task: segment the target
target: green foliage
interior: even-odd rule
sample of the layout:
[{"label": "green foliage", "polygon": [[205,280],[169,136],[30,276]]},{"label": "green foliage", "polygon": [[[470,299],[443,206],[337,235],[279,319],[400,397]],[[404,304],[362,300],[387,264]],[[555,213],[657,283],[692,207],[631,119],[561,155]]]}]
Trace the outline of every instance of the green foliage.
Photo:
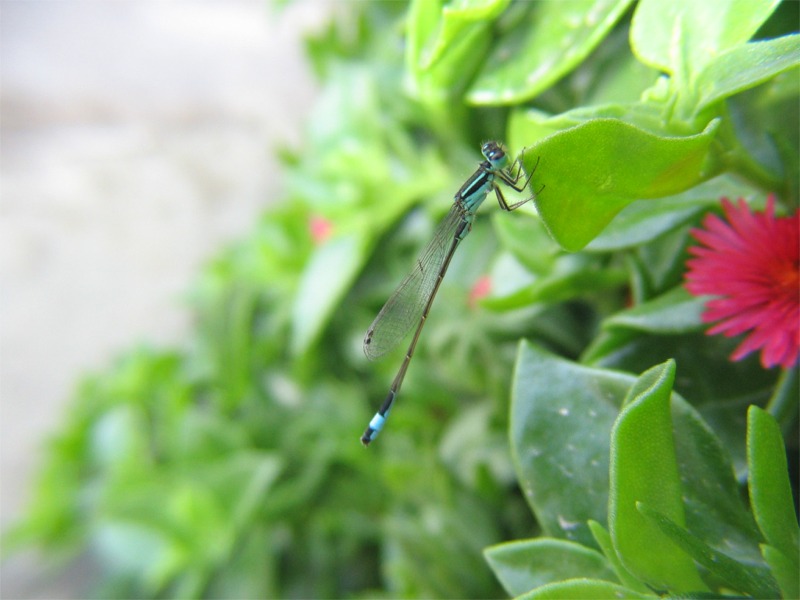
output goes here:
[{"label": "green foliage", "polygon": [[[763,206],[767,193],[776,193],[784,212],[798,205],[800,54],[796,3],[672,0],[549,2],[411,0],[351,4],[351,22],[335,22],[307,44],[323,88],[301,152],[284,151],[288,183],[285,202],[204,268],[190,294],[197,325],[184,346],[173,350],[136,349],[80,385],[62,430],[52,441],[26,519],[6,534],[4,549],[38,546],[54,557],[90,551],[104,568],[92,592],[105,597],[491,597],[558,598],[798,596],[798,530],[784,440],[797,440],[797,374],[765,372],[754,358],[731,364],[732,341],[704,335],[702,303],[681,287],[690,229],[725,196]],[[357,439],[384,393],[401,357],[370,365],[361,352],[362,335],[479,159],[477,143],[486,138],[506,140],[532,174],[536,208],[478,218],[446,275],[387,431],[366,451]],[[488,274],[491,295],[480,299],[471,290]]]},{"label": "green foliage", "polygon": [[[747,444],[752,513],[741,502],[731,458],[722,442],[698,412],[673,392],[675,362],[667,361],[636,378],[610,371],[582,367],[523,343],[518,358],[512,414],[512,448],[521,485],[547,537],[496,546],[486,551],[491,563],[509,593],[515,595],[536,588],[530,597],[550,597],[570,590],[577,576],[594,578],[595,585],[621,584],[625,598],[652,591],[675,594],[693,594],[724,589],[759,598],[777,598],[780,588],[787,598],[794,593],[797,568],[798,536],[782,440],[776,422],[765,411],[753,406],[748,413]],[[526,570],[520,568],[520,551],[510,553],[507,548],[543,545],[546,539],[556,543],[560,537],[578,540],[580,544],[561,542],[558,572],[531,555]],[[587,565],[587,551],[598,547],[607,562]],[[787,561],[775,567],[768,561],[766,548]],[[581,420],[596,422],[594,430],[581,425]],[[761,450],[769,453],[768,462],[758,460]],[[579,490],[597,496],[588,502]]]}]

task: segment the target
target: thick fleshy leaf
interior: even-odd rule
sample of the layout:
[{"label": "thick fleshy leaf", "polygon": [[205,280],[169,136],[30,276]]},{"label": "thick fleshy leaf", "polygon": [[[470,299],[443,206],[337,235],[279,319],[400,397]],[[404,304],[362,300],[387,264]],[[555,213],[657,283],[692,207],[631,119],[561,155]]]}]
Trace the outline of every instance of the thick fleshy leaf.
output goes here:
[{"label": "thick fleshy leaf", "polygon": [[794,508],[783,439],[777,424],[770,414],[755,406],[751,406],[748,411],[748,462],[749,470],[748,483],[753,511],[759,527],[769,545],[773,546],[794,562],[797,572],[800,572],[800,532]]},{"label": "thick fleshy leaf", "polygon": [[688,82],[713,59],[721,53],[748,41],[772,13],[780,0],[716,0],[712,2],[697,2],[693,0],[674,0],[665,3],[659,0],[642,0],[637,6],[633,18],[631,32],[631,45],[636,55],[646,64],[671,74],[681,82]]},{"label": "thick fleshy leaf", "polygon": [[406,49],[406,62],[412,93],[431,107],[441,108],[444,102],[456,95],[460,95],[472,79],[483,60],[491,42],[491,20],[480,18],[482,14],[491,14],[502,10],[504,2],[480,1],[466,2],[459,6],[444,8],[439,0],[417,0],[412,3],[408,13]]},{"label": "thick fleshy leaf", "polygon": [[610,535],[606,529],[596,521],[589,520],[589,526],[595,539],[619,580],[623,585],[633,590],[645,593],[650,591],[648,587],[634,576],[627,570],[620,560],[613,545]]},{"label": "thick fleshy leaf", "polygon": [[555,263],[551,273],[537,278],[505,295],[495,294],[483,301],[484,306],[499,310],[509,310],[526,307],[539,302],[546,302],[550,303],[564,301],[583,295],[620,287],[627,281],[627,273],[622,269],[599,269],[595,262],[576,255],[561,256]]},{"label": "thick fleshy leaf", "polygon": [[682,493],[673,437],[670,401],[675,373],[675,362],[669,361],[644,373],[631,390],[631,397],[617,419],[612,432],[610,470],[609,524],[614,545],[624,565],[639,578],[658,589],[682,592],[707,590],[690,557],[656,526],[640,514],[636,507],[638,501],[650,504],[680,524],[684,524]]},{"label": "thick fleshy leaf", "polygon": [[703,327],[700,316],[705,307],[703,299],[691,296],[684,287],[680,286],[656,298],[620,312],[604,320],[603,328],[607,330],[616,328],[663,334],[672,334],[696,331]]},{"label": "thick fleshy leaf", "polygon": [[578,65],[605,37],[630,4],[632,0],[592,0],[580,2],[544,2],[528,5],[534,13],[530,18],[520,20],[520,24],[497,43],[478,77],[467,93],[467,100],[475,104],[510,104],[530,99],[548,88]]},{"label": "thick fleshy leaf", "polygon": [[441,23],[442,0],[414,0],[410,3],[406,23],[406,50],[405,57],[407,70],[412,74],[420,71],[423,64],[429,61],[432,53],[426,49]]},{"label": "thick fleshy leaf", "polygon": [[566,249],[575,251],[584,247],[626,206],[635,200],[661,197],[678,193],[698,184],[711,174],[704,172],[705,162],[719,122],[713,121],[702,133],[684,137],[659,136],[619,120],[602,118],[596,119],[552,135],[539,142],[526,153],[526,167],[531,168],[539,156],[540,163],[537,181],[547,186],[535,200],[536,206],[547,228],[559,244]]},{"label": "thick fleshy leaf", "polygon": [[639,332],[625,328],[613,328],[602,332],[581,358],[582,362],[595,367],[633,372],[640,372],[654,364],[673,358],[679,366],[680,374],[676,382],[677,391],[690,399],[731,455],[738,478],[742,478],[747,471],[746,464],[745,437],[746,424],[745,414],[749,404],[761,404],[768,400],[775,384],[777,373],[762,369],[757,356],[735,363],[727,359],[735,347],[737,341],[719,336],[709,336],[699,331],[675,335]]},{"label": "thick fleshy leaf", "polygon": [[754,520],[741,498],[739,485],[728,449],[702,418],[697,410],[677,395],[673,393],[671,413],[676,454],[680,472],[686,528],[715,550],[721,552],[742,563],[757,565],[761,563],[759,552],[760,537]]},{"label": "thick fleshy leaf", "polygon": [[[534,108],[518,108],[512,111],[508,124],[506,138],[510,146],[516,148],[529,148],[550,136],[597,119],[619,120],[657,135],[664,134],[664,125],[660,107],[653,103],[630,102],[583,106],[557,114],[548,113]],[[535,173],[532,179],[535,184],[532,189],[538,189],[543,183]],[[533,155],[534,162],[539,155]]]},{"label": "thick fleshy leaf", "polygon": [[[505,10],[511,0],[462,0],[444,5],[441,10],[437,34],[434,39],[428,41],[426,50],[419,57],[420,62],[419,68],[423,70],[428,69],[438,61],[448,49],[458,42],[468,28],[477,25],[485,27],[485,23],[495,18]],[[437,2],[425,2],[435,6]]]},{"label": "thick fleshy leaf", "polygon": [[643,503],[637,503],[637,508],[647,519],[656,524],[658,528],[695,560],[726,583],[732,589],[750,595],[756,598],[775,598],[779,596],[779,591],[774,580],[764,567],[749,566],[736,561],[725,554],[710,547],[699,538],[658,511],[652,509]]},{"label": "thick fleshy leaf", "polygon": [[722,99],[756,86],[779,74],[800,64],[800,33],[771,40],[754,42],[738,46],[715,58],[700,74],[697,81],[698,95],[698,111]]},{"label": "thick fleshy leaf", "polygon": [[520,345],[513,382],[510,418],[510,433],[512,453],[521,487],[545,534],[577,541],[589,546],[593,545],[593,537],[586,524],[590,518],[604,524],[607,515],[609,434],[622,400],[635,379],[623,374],[583,367],[547,353],[523,341]]},{"label": "thick fleshy leaf", "polygon": [[762,554],[781,590],[783,598],[800,598],[800,578],[798,578],[798,572],[797,561],[788,557],[772,546],[766,545],[762,545]]},{"label": "thick fleshy leaf", "polygon": [[484,555],[506,591],[512,596],[517,596],[540,586],[555,582],[578,577],[589,577],[613,582],[617,582],[615,575],[605,557],[597,551],[577,543],[558,539],[545,538],[515,541],[489,547],[484,551]]},{"label": "thick fleshy leaf", "polygon": [[632,599],[644,599],[657,598],[656,594],[641,593],[623,586],[603,581],[588,579],[573,579],[543,586],[523,595],[518,596],[516,600],[573,600],[582,598],[596,600],[617,600],[621,598]]},{"label": "thick fleshy leaf", "polygon": [[652,240],[693,220],[700,214],[711,206],[718,206],[722,197],[751,199],[764,193],[729,175],[722,175],[700,184],[679,194],[644,202],[635,202],[625,207],[593,241],[586,247],[586,251],[600,251],[604,252],[633,247]]}]

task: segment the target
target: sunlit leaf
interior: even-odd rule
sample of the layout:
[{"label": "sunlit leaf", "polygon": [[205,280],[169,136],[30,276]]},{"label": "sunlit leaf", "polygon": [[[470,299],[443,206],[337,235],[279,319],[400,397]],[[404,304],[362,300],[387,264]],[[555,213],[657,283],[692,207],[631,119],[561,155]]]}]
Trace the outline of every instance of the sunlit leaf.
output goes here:
[{"label": "sunlit leaf", "polygon": [[578,250],[585,246],[626,206],[635,200],[660,197],[678,193],[700,183],[711,175],[705,171],[706,160],[718,123],[713,121],[701,134],[683,137],[658,136],[618,120],[596,119],[550,136],[531,147],[526,155],[529,161],[536,156],[540,162],[538,179],[545,187],[535,200],[537,209],[553,237],[567,250]]},{"label": "sunlit leaf", "polygon": [[629,400],[617,419],[612,432],[610,471],[609,526],[614,545],[624,565],[634,574],[656,588],[685,592],[707,589],[689,556],[668,537],[638,512],[636,506],[640,501],[653,505],[679,523],[684,522],[681,486],[672,432],[672,420],[670,414],[670,399],[675,372],[674,363],[669,362],[644,373],[631,390]]},{"label": "sunlit leaf", "polygon": [[631,45],[640,60],[651,66],[674,75],[683,86],[719,54],[748,41],[773,12],[780,0],[716,0],[712,2],[695,2],[691,0],[676,0],[666,3],[656,0],[642,0],[638,4],[633,17],[631,32]]},{"label": "sunlit leaf", "polygon": [[492,49],[491,55],[467,93],[467,99],[474,104],[509,104],[523,101],[533,97],[545,90],[576,67],[605,37],[630,4],[632,0],[592,0],[581,2],[543,2],[530,5],[533,13],[530,18],[521,21],[517,27],[505,35]]},{"label": "sunlit leaf", "polygon": [[633,590],[644,593],[650,592],[649,588],[627,570],[620,560],[613,545],[610,535],[606,529],[598,522],[589,520],[589,525],[595,539],[612,568],[616,574],[619,581],[625,586]]},{"label": "sunlit leaf", "polygon": [[699,100],[697,106],[698,111],[721,99],[728,97],[760,84],[782,72],[800,65],[800,33],[771,40],[754,42],[738,46],[715,58],[698,76],[697,84]]}]

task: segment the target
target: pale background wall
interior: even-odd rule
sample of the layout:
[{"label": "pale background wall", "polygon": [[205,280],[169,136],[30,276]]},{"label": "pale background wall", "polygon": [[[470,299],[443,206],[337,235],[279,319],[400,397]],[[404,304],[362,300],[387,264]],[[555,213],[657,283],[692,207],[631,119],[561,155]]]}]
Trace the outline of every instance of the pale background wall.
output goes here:
[{"label": "pale background wall", "polygon": [[[179,341],[190,325],[179,298],[200,265],[228,240],[244,234],[267,204],[280,196],[281,178],[272,150],[278,144],[298,145],[305,116],[314,100],[314,83],[302,56],[301,34],[322,25],[331,5],[320,0],[296,1],[280,12],[265,1],[165,2],[142,0],[0,0],[0,441],[0,524],[4,529],[23,509],[42,440],[57,427],[76,377],[86,369],[102,369],[117,351],[144,340],[157,344]],[[80,587],[80,570],[56,582],[42,576],[34,556],[5,561],[0,572],[1,597],[71,597]]]}]

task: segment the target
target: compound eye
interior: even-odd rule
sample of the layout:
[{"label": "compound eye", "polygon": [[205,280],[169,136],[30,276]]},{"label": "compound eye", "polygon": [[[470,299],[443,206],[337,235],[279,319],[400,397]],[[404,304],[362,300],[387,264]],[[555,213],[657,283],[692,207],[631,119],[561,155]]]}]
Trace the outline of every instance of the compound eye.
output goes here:
[{"label": "compound eye", "polygon": [[483,144],[482,149],[482,153],[490,162],[494,162],[500,160],[504,157],[504,152],[500,146],[494,141],[490,141]]}]

